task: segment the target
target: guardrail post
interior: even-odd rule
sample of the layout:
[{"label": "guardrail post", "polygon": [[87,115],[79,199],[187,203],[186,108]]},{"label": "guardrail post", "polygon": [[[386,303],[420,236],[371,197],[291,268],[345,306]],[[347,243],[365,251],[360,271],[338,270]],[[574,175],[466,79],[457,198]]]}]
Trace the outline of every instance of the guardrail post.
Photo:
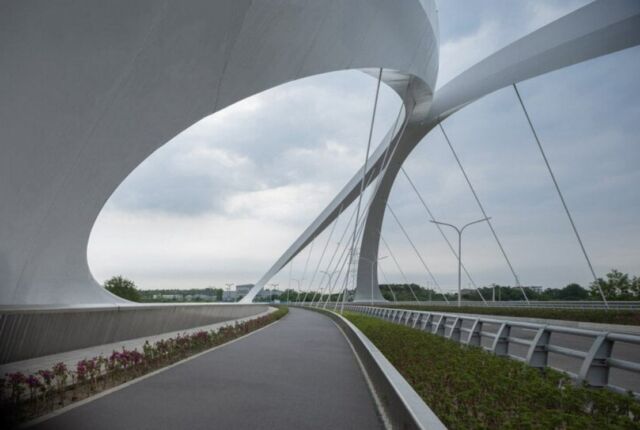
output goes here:
[{"label": "guardrail post", "polygon": [[447,338],[455,341],[460,342],[460,329],[462,321],[461,317],[456,317],[451,327],[450,333],[449,334]]},{"label": "guardrail post", "polygon": [[607,332],[597,336],[582,364],[578,377],[578,381],[584,381],[588,384],[595,387],[603,387],[608,385],[609,371],[608,359],[610,358],[613,346],[613,342],[607,338]]},{"label": "guardrail post", "polygon": [[421,329],[424,331],[428,330],[429,332],[431,328],[431,313],[427,313],[427,314],[423,316],[423,319]]},{"label": "guardrail post", "polygon": [[482,321],[478,318],[474,322],[469,332],[468,337],[465,342],[466,345],[477,346],[481,346],[481,339],[482,325],[483,325]]},{"label": "guardrail post", "polygon": [[403,311],[398,319],[398,323],[400,324],[404,324],[405,320],[409,313],[409,311]]},{"label": "guardrail post", "polygon": [[526,363],[532,367],[541,368],[547,367],[548,363],[548,353],[547,346],[549,343],[551,333],[547,330],[546,326],[539,328],[532,340],[531,345],[526,356]]},{"label": "guardrail post", "polygon": [[413,322],[416,317],[417,319],[418,314],[413,312],[410,312],[406,319],[406,321],[405,325],[413,327],[414,323]]},{"label": "guardrail post", "polygon": [[492,345],[491,350],[494,354],[500,356],[504,356],[508,355],[508,349],[509,343],[508,338],[510,335],[510,326],[506,323],[502,323],[499,328],[497,332]]},{"label": "guardrail post", "polygon": [[417,324],[420,319],[422,314],[420,313],[416,313],[413,319],[412,329],[413,328],[415,328]]},{"label": "guardrail post", "polygon": [[439,319],[437,323],[435,325],[432,333],[444,337],[444,333],[446,317],[444,314],[441,314]]}]

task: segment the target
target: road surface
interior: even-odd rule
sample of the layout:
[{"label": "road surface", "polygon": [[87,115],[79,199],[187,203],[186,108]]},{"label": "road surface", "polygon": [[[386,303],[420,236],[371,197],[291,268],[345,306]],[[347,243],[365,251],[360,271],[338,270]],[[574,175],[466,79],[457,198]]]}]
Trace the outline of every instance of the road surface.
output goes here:
[{"label": "road surface", "polygon": [[277,323],[234,343],[224,346],[45,421],[34,427],[40,429],[221,429],[376,429],[383,428],[372,396],[353,353],[344,337],[330,319],[318,313],[299,309],[290,309],[290,313]]}]

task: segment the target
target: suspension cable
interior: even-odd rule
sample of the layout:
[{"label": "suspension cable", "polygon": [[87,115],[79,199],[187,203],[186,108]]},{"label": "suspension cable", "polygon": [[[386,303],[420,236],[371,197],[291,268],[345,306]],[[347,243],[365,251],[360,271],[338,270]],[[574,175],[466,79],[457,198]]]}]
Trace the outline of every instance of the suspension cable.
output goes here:
[{"label": "suspension cable", "polygon": [[[431,221],[436,219],[431,211],[427,205],[423,197],[409,176],[404,167],[400,167],[402,172],[420,201],[430,218]],[[478,293],[484,304],[487,305],[487,303],[481,292],[465,266],[461,261],[461,266],[467,277],[475,289]],[[450,241],[444,232],[440,224],[434,223],[443,238],[456,259],[458,259],[458,255]]]},{"label": "suspension cable", "polygon": [[[311,279],[310,285],[312,286],[321,264],[332,237],[334,231],[337,224],[338,218],[342,212],[342,206],[341,204],[338,214],[332,222],[332,226],[328,237],[320,257],[316,266],[315,270]],[[318,291],[314,291],[311,303],[312,305],[315,300],[315,298]],[[319,287],[323,284],[321,281]]]},{"label": "suspension cable", "polygon": [[331,267],[341,245],[346,236],[352,221],[355,214],[355,208],[351,214],[351,215],[345,224],[344,230],[340,238],[337,243],[334,251],[331,258],[328,263],[325,272],[329,274],[327,279],[326,286],[322,287],[320,296],[318,300],[318,306],[321,301],[325,291],[329,292],[329,288],[332,284],[331,282],[334,274],[338,269],[343,254],[341,254],[335,264],[333,271],[331,271]]},{"label": "suspension cable", "polygon": [[431,278],[434,283],[437,287],[447,303],[449,303],[448,299],[431,271],[420,253],[412,240],[404,228],[402,224],[389,204],[387,203],[386,205],[390,212],[402,231],[405,236],[414,250],[419,259]]},{"label": "suspension cable", "polygon": [[[362,178],[360,184],[360,192],[358,196],[354,228],[354,233],[351,247],[352,251],[348,267],[352,265],[353,252],[355,252],[356,240],[356,231],[358,223],[362,196],[365,186],[367,172],[368,162],[373,131],[377,109],[379,95],[382,75],[383,70],[381,67],[379,71],[374,102],[373,109],[369,131],[367,146],[365,156],[365,160],[363,168]],[[341,308],[341,314],[344,309],[344,298],[347,296],[345,291]]]},{"label": "suspension cable", "polygon": [[[289,262],[289,271],[288,290],[288,294],[290,293],[291,289],[292,276],[293,266],[293,262],[294,258],[292,258]],[[297,298],[296,296],[296,300],[297,302]],[[289,302],[289,300],[286,301]]]},{"label": "suspension cable", "polygon": [[[440,129],[468,185],[474,197],[477,204],[485,218],[489,218],[467,174],[461,163],[459,158],[451,143],[449,138],[444,129],[442,123],[439,123]],[[496,242],[516,282],[516,286],[520,288],[526,302],[529,303],[529,300],[525,291],[521,284],[519,279],[503,246],[493,226],[491,220],[487,219],[487,224],[488,224]]]},{"label": "suspension cable", "polygon": [[[310,242],[310,247],[304,267],[302,278],[300,281],[300,285],[301,285],[300,289],[302,290],[302,286],[304,283],[305,278],[309,262],[313,248],[314,242],[315,242],[315,238]],[[306,300],[307,294],[308,296],[309,291],[306,291],[303,298],[303,305]]]},{"label": "suspension cable", "polygon": [[387,277],[385,272],[382,267],[382,266],[379,261],[377,265],[385,281],[392,296],[394,302],[397,302],[397,299],[392,287],[392,286]]},{"label": "suspension cable", "polygon": [[572,228],[588,266],[591,273],[594,279],[594,283],[597,287],[604,303],[607,309],[610,308],[599,282],[592,264],[584,245],[565,200],[542,145],[524,104],[515,82],[512,85],[530,128],[551,178],[563,206]]},{"label": "suspension cable", "polygon": [[[346,223],[344,230],[341,236],[336,245],[336,247],[332,255],[332,256],[327,265],[327,272],[332,274],[328,278],[326,288],[328,289],[331,284],[331,281],[334,273],[338,270],[338,266],[341,259],[343,255],[341,255],[336,263],[335,268],[331,272],[331,267],[341,245],[346,236],[354,216],[355,216],[355,208],[352,212],[350,217]],[[332,293],[333,289],[332,287],[330,294]]]},{"label": "suspension cable", "polygon": [[387,250],[391,256],[396,266],[404,280],[416,302],[421,303],[414,291],[406,275],[402,269],[397,259],[392,251],[390,246],[384,238],[380,232],[380,237]]}]

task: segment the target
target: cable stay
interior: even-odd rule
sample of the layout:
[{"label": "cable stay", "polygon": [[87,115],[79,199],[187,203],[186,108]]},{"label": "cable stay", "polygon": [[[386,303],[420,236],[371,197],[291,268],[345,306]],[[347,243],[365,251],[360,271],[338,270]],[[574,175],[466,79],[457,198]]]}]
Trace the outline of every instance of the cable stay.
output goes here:
[{"label": "cable stay", "polygon": [[[339,249],[348,231],[354,216],[355,216],[355,208],[351,214],[346,224],[343,232],[329,261],[327,265],[327,269],[325,272],[331,274],[328,275],[327,286],[324,288],[328,288],[331,283],[331,279],[333,272],[331,271],[331,267]],[[324,293],[324,289],[323,288],[318,301],[319,303]],[[320,285],[322,287],[323,282],[321,282]],[[338,268],[336,267],[334,271]],[[312,304],[313,306],[313,299]]]},{"label": "cable stay", "polygon": [[[466,172],[443,127],[442,123],[439,123],[440,129],[468,185],[474,197],[477,204],[485,218],[489,218]],[[488,224],[496,242],[513,276],[517,287],[519,287],[527,304],[530,302],[525,291],[520,282],[519,278],[514,269],[500,240],[499,239],[491,221],[487,219],[487,224]]]},{"label": "cable stay", "polygon": [[[427,205],[423,197],[409,176],[404,167],[401,167],[401,170],[408,182],[415,193],[429,216],[430,221],[436,219],[431,211]],[[462,261],[461,266],[464,272],[472,285],[479,295],[484,304],[487,305],[487,303],[480,290]],[[436,223],[435,225],[451,251],[456,259],[458,259],[458,255],[453,246],[440,225]]]},{"label": "cable stay", "polygon": [[[401,128],[393,146],[388,150],[386,152],[380,165],[380,172],[377,177],[375,187],[370,196],[368,204],[366,206],[366,212],[368,213],[380,187],[385,173],[395,152],[397,149],[406,129],[408,122],[408,116],[405,116]],[[403,105],[401,105],[393,130],[395,132],[403,110]],[[365,225],[366,217],[363,217],[363,221],[360,227],[362,230],[359,235],[362,233]],[[404,92],[408,91],[411,82],[408,82]],[[336,301],[336,305],[333,309],[336,310],[338,301]],[[345,288],[347,288],[348,284],[345,280]],[[343,306],[345,295],[343,292]]]},{"label": "cable stay", "polygon": [[[336,226],[340,215],[342,212],[342,206],[340,206],[338,214],[332,222],[332,226],[326,242],[319,259],[309,285],[312,287],[315,279],[319,270],[321,264],[324,258],[325,254],[330,242]],[[312,305],[314,301],[317,293],[318,292],[314,290],[313,296],[311,302]],[[320,286],[322,283],[320,281]]]},{"label": "cable stay", "polygon": [[[349,260],[349,266],[352,266],[355,244],[357,243],[366,223],[366,216],[354,223],[354,237],[352,247],[345,246],[336,264],[334,271],[330,272],[333,279],[333,284],[329,287],[330,279],[327,285],[328,293],[323,308],[326,308],[330,299],[341,277],[345,265]],[[408,118],[405,118],[399,134],[395,140],[395,144],[386,151],[380,164],[379,173],[377,176],[375,189],[371,194],[364,213],[368,214],[369,210],[381,183],[382,178],[391,160],[406,129]],[[338,303],[342,302],[341,310],[344,310],[344,303],[346,299],[346,290],[348,287],[348,272],[347,270],[343,289],[336,300],[334,310],[337,310]],[[360,205],[363,195],[363,191],[370,185],[373,180],[373,175],[371,175],[369,181],[366,181],[366,163],[365,163],[361,185],[361,191],[358,198],[358,202]],[[403,105],[401,105],[393,127],[393,133],[396,130],[403,111]],[[368,146],[369,151],[375,116],[375,111],[376,107],[374,105],[374,113],[370,130],[370,134]],[[376,93],[376,106],[379,93],[379,87],[381,80],[382,68],[379,75],[378,85]],[[359,205],[352,215],[359,214]],[[333,255],[341,247],[339,242]],[[351,222],[350,220],[347,224],[347,229]],[[340,294],[342,294],[342,300],[340,300]],[[347,253],[350,248],[352,250]],[[410,81],[407,86],[408,89]]]},{"label": "cable stay", "polygon": [[402,269],[397,259],[392,251],[390,246],[384,238],[380,232],[380,237],[382,241],[394,262],[396,266],[404,280],[416,302],[420,303],[420,301],[416,295],[406,275]]},{"label": "cable stay", "polygon": [[394,302],[397,302],[397,299],[392,287],[392,286],[387,277],[385,272],[382,267],[382,266],[379,261],[377,267],[378,267],[385,281],[388,286]]},{"label": "cable stay", "polygon": [[[310,243],[310,247],[304,267],[302,277],[299,283],[300,287],[301,292],[303,290],[302,286],[304,283],[307,270],[313,247],[315,241],[315,237]],[[303,300],[303,304],[308,294],[308,291],[306,291]]]},{"label": "cable stay", "polygon": [[[360,190],[358,197],[354,227],[354,232],[351,249],[355,251],[356,241],[356,231],[359,219],[359,215],[362,197],[365,187],[366,177],[371,143],[377,110],[381,81],[383,69],[381,67],[379,71],[371,121],[369,131],[367,146],[365,155],[365,159],[362,176]],[[343,311],[346,292],[343,296],[343,300],[341,308],[341,312]],[[353,253],[350,255],[349,268],[352,263]]]},{"label": "cable stay", "polygon": [[408,234],[393,210],[388,203],[386,205],[395,220],[400,228],[404,235],[407,239],[424,267],[428,273],[430,277],[440,292],[443,296],[448,305],[449,301],[433,274],[415,245],[413,241]]},{"label": "cable stay", "polygon": [[601,287],[590,259],[566,202],[560,188],[539,138],[524,104],[515,82],[512,85],[529,126],[551,178],[555,188],[563,206],[572,228],[594,280],[594,283],[597,287],[604,303],[607,309],[610,308]]}]

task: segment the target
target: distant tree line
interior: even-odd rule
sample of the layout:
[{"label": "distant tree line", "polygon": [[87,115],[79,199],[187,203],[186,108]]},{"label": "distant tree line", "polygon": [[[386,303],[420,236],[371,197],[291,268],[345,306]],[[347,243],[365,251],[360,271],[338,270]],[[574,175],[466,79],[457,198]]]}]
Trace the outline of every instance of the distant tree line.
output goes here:
[{"label": "distant tree line", "polygon": [[[572,283],[562,288],[548,288],[541,291],[523,286],[529,300],[576,300],[601,300],[599,286],[608,300],[640,300],[640,278],[613,269],[603,278],[599,278],[597,282],[593,282],[586,288],[576,283]],[[115,276],[104,283],[105,288],[113,294],[135,302],[151,302],[184,301],[188,296],[190,301],[198,302],[209,301],[222,301],[223,289],[219,288],[187,289],[168,289],[138,290],[134,282],[121,276]],[[457,292],[449,292],[444,295],[438,291],[413,284],[381,284],[380,289],[386,300],[394,301],[445,301],[445,297],[452,301],[457,300]],[[481,301],[480,294],[487,300],[492,300],[494,296],[496,301],[511,301],[524,300],[521,287],[494,284],[478,288],[479,291],[467,289],[463,289],[462,300]],[[271,301],[276,300],[292,302],[319,300],[332,302],[342,300],[342,296],[336,293],[329,295],[314,291],[299,292],[291,288],[283,291],[271,290],[268,296],[255,298],[259,301]],[[354,293],[349,291],[347,299]]]},{"label": "distant tree line", "polygon": [[104,283],[105,289],[114,294],[125,299],[135,302],[169,302],[184,301],[197,302],[222,301],[223,289],[213,287],[197,289],[164,289],[142,290],[138,289],[134,282],[122,276],[118,275],[111,278]]},{"label": "distant tree line", "polygon": [[[480,300],[480,292],[486,300],[492,300],[495,293],[495,301],[511,301],[524,300],[522,288],[530,300],[550,301],[557,300],[573,301],[582,300],[602,300],[598,287],[600,287],[608,300],[620,301],[629,300],[640,300],[640,279],[637,275],[632,277],[613,268],[604,278],[598,278],[598,282],[592,282],[587,289],[576,283],[572,283],[562,288],[548,288],[540,291],[525,287],[521,288],[494,284],[478,288],[479,292],[475,290],[464,289],[462,293],[462,299],[471,301]],[[380,288],[384,297],[390,301],[413,301],[417,299],[421,301],[445,301],[444,297],[439,291],[424,288],[416,284],[381,284]],[[457,300],[457,293],[451,292],[446,294],[447,300]]]}]

